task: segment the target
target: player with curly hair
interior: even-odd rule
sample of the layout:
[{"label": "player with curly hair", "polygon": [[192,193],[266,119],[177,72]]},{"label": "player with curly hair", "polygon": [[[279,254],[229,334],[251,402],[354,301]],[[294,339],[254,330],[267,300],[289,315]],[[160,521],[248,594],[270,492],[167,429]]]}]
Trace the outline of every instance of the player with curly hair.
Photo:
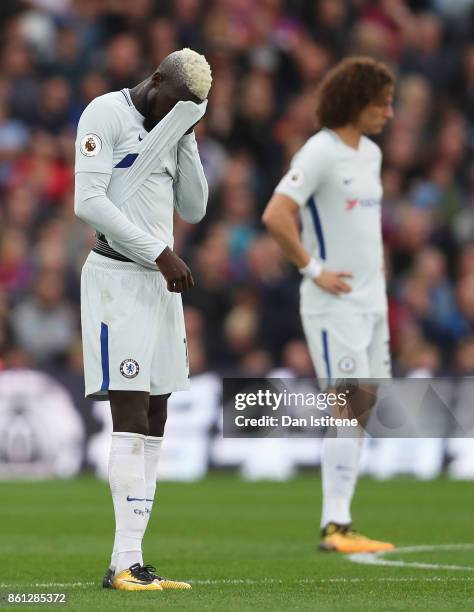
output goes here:
[{"label": "player with curly hair", "polygon": [[[279,183],[263,215],[263,221],[288,258],[302,274],[300,310],[304,331],[317,375],[331,386],[338,379],[390,378],[391,374],[381,219],[381,171],[382,155],[379,146],[368,137],[379,134],[393,114],[394,77],[384,64],[367,57],[350,57],[328,72],[318,88],[316,117],[320,130],[306,142],[293,158],[290,169]],[[353,531],[350,508],[357,477],[360,451],[364,433],[362,424],[372,405],[376,387],[370,392],[356,392],[351,395],[351,412],[359,418],[359,425],[354,432],[338,430],[335,437],[326,435],[322,451],[322,477],[323,497],[320,549],[343,552],[374,552],[392,549],[392,544],[370,539]],[[301,218],[302,237],[299,233],[298,212]]]}]

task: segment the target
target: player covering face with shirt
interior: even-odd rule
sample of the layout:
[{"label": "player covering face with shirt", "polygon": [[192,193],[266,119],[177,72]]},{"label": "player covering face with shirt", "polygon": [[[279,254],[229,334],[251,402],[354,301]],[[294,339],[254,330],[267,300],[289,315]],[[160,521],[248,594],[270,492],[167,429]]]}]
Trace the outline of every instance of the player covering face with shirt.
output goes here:
[{"label": "player covering face with shirt", "polygon": [[[381,150],[368,136],[378,135],[393,115],[392,103],[394,90],[393,77],[386,66],[369,58],[353,57],[345,60],[330,71],[320,84],[317,94],[317,118],[320,129],[294,156],[289,170],[279,183],[263,215],[263,221],[290,261],[297,266],[302,275],[300,309],[304,331],[317,375],[331,386],[338,379],[391,377],[381,221]],[[323,504],[321,522],[321,549],[345,552],[372,552],[392,549],[393,545],[364,537],[352,530],[350,506],[356,482],[363,431],[362,426],[355,431],[339,430],[324,438],[322,454]],[[351,393],[350,409],[362,425],[373,403],[375,388],[370,386]],[[301,218],[302,233],[300,237],[297,215]]]},{"label": "player covering face with shirt", "polygon": [[188,222],[197,223],[205,215],[208,189],[192,128],[204,114],[211,82],[210,68],[204,57],[188,48],[168,55],[152,75],[134,88],[109,93],[92,101],[81,116],[77,131],[75,177],[75,213],[97,231],[97,241],[83,268],[81,279],[81,310],[86,396],[110,400],[113,425],[109,466],[109,479],[115,514],[115,539],[110,567],[103,582],[104,587],[126,590],[155,590],[191,588],[189,584],[165,579],[157,575],[153,567],[142,563],[142,541],[152,508],[156,486],[158,462],[167,412],[167,400],[171,392],[189,388],[189,369],[182,303],[180,293],[193,287],[192,271],[173,251],[173,215],[175,211]]}]

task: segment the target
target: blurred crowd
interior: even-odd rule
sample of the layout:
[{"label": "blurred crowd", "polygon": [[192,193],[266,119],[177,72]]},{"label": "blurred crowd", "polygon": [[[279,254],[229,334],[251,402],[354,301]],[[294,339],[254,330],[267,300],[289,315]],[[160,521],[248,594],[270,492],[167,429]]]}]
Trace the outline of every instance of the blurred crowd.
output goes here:
[{"label": "blurred crowd", "polygon": [[195,130],[210,189],[208,213],[203,223],[193,227],[176,218],[175,247],[192,269],[197,287],[184,297],[187,329],[192,370],[258,376],[285,366],[304,376],[313,374],[298,315],[298,273],[285,262],[277,246],[265,232],[259,218],[279,178],[286,169],[293,154],[317,128],[314,122],[314,88],[329,68],[347,54],[367,54],[387,62],[397,75],[395,118],[379,141],[384,153],[383,178],[385,192],[383,209],[394,372],[401,375],[419,369],[434,374],[474,374],[474,0],[178,0],[2,0],[0,7],[1,44],[0,55],[0,368],[27,365],[81,375],[79,288],[81,267],[94,241],[94,232],[73,215],[73,173],[75,128],[81,112],[95,96],[139,83],[172,51],[187,46],[207,55],[214,77],[207,114]]}]

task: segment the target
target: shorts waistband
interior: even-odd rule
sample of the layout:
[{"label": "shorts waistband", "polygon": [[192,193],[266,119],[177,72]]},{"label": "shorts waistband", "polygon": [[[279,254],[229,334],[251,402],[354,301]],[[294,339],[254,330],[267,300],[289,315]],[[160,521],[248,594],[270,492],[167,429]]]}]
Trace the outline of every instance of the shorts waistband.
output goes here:
[{"label": "shorts waistband", "polygon": [[107,257],[118,261],[127,262],[132,262],[132,260],[124,256],[116,251],[109,245],[107,239],[102,233],[98,232],[96,234],[96,243],[93,249],[93,251]]},{"label": "shorts waistband", "polygon": [[116,260],[92,250],[89,254],[84,265],[105,270],[109,270],[122,271],[130,273],[138,273],[143,274],[147,273],[155,275],[159,271],[158,267],[154,270],[131,261],[122,261]]}]

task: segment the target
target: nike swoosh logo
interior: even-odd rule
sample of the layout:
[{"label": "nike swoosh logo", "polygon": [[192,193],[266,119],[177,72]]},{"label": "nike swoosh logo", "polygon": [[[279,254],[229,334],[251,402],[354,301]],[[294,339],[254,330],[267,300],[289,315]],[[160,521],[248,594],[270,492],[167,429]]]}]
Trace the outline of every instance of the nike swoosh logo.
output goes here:
[{"label": "nike swoosh logo", "polygon": [[143,137],[139,137],[141,136],[139,134],[138,139],[140,141],[144,140],[143,139]]},{"label": "nike swoosh logo", "polygon": [[128,496],[127,496],[126,500],[130,502],[133,501],[145,501],[152,502],[153,500],[154,499],[142,498],[136,498]]},{"label": "nike swoosh logo", "polygon": [[125,582],[135,584],[147,585],[152,584],[150,583],[154,581],[147,581],[129,580],[123,579],[122,582]]}]

